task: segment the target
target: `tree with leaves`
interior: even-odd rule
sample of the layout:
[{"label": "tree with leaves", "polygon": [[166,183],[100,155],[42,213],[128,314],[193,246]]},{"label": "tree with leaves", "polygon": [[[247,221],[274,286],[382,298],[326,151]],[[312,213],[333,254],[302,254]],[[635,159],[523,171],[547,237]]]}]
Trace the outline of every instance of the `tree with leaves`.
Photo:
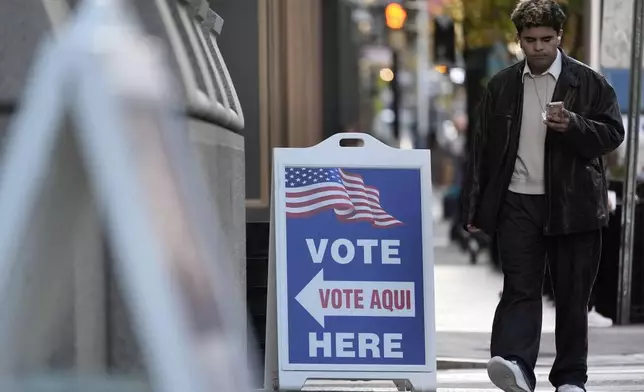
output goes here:
[{"label": "tree with leaves", "polygon": [[[517,0],[444,0],[443,4],[456,22],[462,24],[464,45],[468,49],[490,47],[498,41],[508,43],[516,40],[516,30],[509,16],[517,4]],[[558,2],[562,5],[567,16],[562,43],[564,50],[573,57],[583,60],[584,54],[583,50],[584,14],[584,0],[559,0]]]}]

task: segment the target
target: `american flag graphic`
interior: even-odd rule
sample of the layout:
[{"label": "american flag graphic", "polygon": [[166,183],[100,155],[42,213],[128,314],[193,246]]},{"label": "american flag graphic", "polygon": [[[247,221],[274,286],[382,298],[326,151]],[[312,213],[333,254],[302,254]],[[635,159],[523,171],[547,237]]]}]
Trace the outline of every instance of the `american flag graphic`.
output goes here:
[{"label": "american flag graphic", "polygon": [[288,167],[285,172],[286,192],[286,212],[288,217],[307,217],[332,208],[337,216],[342,221],[354,222],[365,221],[378,228],[387,228],[402,225],[402,222],[396,219],[385,211],[380,204],[380,192],[375,187],[366,185],[360,175],[346,172],[338,168],[314,168]]}]

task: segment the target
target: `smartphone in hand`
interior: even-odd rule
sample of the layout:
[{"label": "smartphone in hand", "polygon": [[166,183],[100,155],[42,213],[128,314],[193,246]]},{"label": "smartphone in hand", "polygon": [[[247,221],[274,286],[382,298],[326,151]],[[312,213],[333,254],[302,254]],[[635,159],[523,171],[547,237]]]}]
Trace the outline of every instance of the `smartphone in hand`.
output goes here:
[{"label": "smartphone in hand", "polygon": [[551,102],[546,105],[547,113],[549,117],[553,117],[557,119],[563,117],[563,113],[564,107],[563,102],[559,101],[557,102]]}]

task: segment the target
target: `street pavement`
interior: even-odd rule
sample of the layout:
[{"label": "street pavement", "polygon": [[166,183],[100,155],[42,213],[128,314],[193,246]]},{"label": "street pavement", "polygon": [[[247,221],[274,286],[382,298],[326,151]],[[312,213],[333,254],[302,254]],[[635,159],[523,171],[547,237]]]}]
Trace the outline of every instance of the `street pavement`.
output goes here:
[{"label": "street pavement", "polygon": [[[644,390],[644,365],[635,365],[631,366],[613,366],[591,367],[589,371],[589,380],[586,386],[589,392],[602,392],[625,391],[633,392]],[[438,372],[439,392],[446,392],[450,391],[459,392],[471,392],[498,391],[488,379],[486,371],[482,369],[475,370],[447,370]],[[536,370],[537,380],[537,388],[535,392],[553,392],[554,388],[550,384],[548,380],[549,368],[539,366]]]},{"label": "street pavement", "polygon": [[[434,204],[434,244],[436,316],[436,348],[439,361],[439,391],[497,391],[489,381],[484,367],[489,355],[489,346],[492,322],[503,280],[501,274],[495,271],[486,258],[482,257],[476,265],[470,265],[467,255],[449,243],[449,226],[440,220],[441,208],[437,200]],[[614,326],[610,328],[590,329],[589,338],[589,391],[644,391],[644,325]],[[537,367],[538,387],[536,392],[553,390],[547,379],[549,369],[555,357],[554,337],[555,317],[554,307],[544,301],[541,351]]]},{"label": "street pavement", "polygon": [[[604,366],[592,367],[589,371],[589,380],[586,386],[588,392],[629,392],[644,391],[644,364],[625,366]],[[470,369],[468,370],[444,370],[438,372],[438,387],[437,392],[485,392],[500,391],[489,381],[485,369]],[[371,381],[341,381],[316,380],[307,382],[303,390],[309,392],[397,392],[404,388],[397,388],[392,381],[377,380]],[[537,389],[533,392],[554,392],[554,388],[550,384],[548,380],[549,367],[537,367],[535,372],[537,377]]]}]

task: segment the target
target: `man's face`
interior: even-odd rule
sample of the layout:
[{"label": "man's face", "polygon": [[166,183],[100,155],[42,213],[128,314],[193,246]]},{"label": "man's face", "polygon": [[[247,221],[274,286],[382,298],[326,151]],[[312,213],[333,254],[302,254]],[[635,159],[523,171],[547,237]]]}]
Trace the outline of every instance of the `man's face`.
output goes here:
[{"label": "man's face", "polygon": [[559,44],[559,38],[562,32],[558,32],[554,29],[550,27],[533,27],[524,29],[519,35],[520,43],[533,73],[540,73],[545,72],[556,58]]}]

